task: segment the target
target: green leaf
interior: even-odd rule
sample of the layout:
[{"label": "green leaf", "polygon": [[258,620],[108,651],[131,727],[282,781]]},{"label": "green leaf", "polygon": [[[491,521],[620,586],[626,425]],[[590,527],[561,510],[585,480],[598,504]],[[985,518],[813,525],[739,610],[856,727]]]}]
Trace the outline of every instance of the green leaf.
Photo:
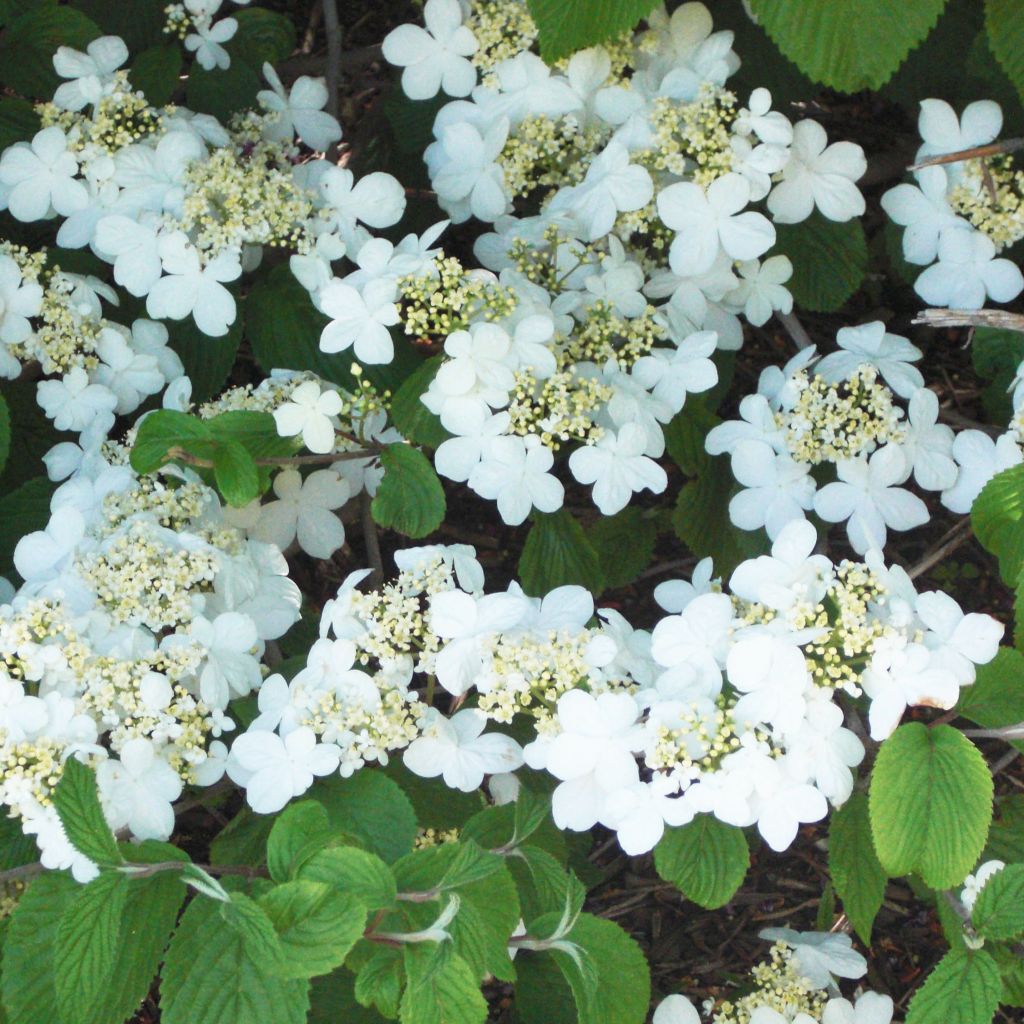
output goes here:
[{"label": "green leaf", "polygon": [[366,1008],[375,1008],[390,1019],[398,1016],[402,990],[404,983],[402,955],[397,949],[381,949],[372,955],[362,966],[355,981],[354,992],[355,999]]},{"label": "green leaf", "polygon": [[715,909],[728,903],[741,885],[749,867],[749,847],[741,829],[721,822],[709,814],[700,814],[689,824],[676,828],[668,828],[654,850],[655,867],[661,877],[677,886],[690,900],[707,909]]},{"label": "green leaf", "polygon": [[403,950],[407,981],[400,1005],[400,1024],[484,1024],[488,1014],[488,1008],[472,969],[464,959],[453,954],[448,944],[407,944]]},{"label": "green leaf", "polygon": [[16,142],[29,140],[40,130],[41,122],[32,105],[27,101],[10,97],[2,97],[0,101],[0,150],[5,149]]},{"label": "green leaf", "polygon": [[46,5],[37,5],[17,18],[7,26],[0,44],[0,81],[23,96],[49,101],[61,80],[53,68],[52,57],[59,46],[66,45],[84,51],[88,43],[104,34],[94,22],[75,8]]},{"label": "green leaf", "polygon": [[182,66],[181,52],[180,47],[174,44],[154,45],[139,54],[132,63],[129,74],[132,85],[143,93],[150,104],[158,108],[169,103],[178,85]]},{"label": "green leaf", "polygon": [[260,8],[248,8],[231,12],[238,24],[238,31],[227,48],[234,61],[236,56],[256,69],[261,69],[263,63],[277,64],[289,57],[296,47],[295,29],[291,19],[283,14]]},{"label": "green leaf", "polygon": [[695,401],[688,401],[685,407],[664,428],[666,450],[675,463],[687,476],[698,476],[710,469],[711,459],[705,448],[706,437],[709,431],[721,421],[719,417],[709,411],[702,403]]},{"label": "green leaf", "polygon": [[582,908],[585,897],[585,889],[576,876],[568,870],[550,853],[532,845],[526,845],[519,848],[515,857],[509,858],[508,867],[516,883],[520,901],[521,915],[529,928],[538,918],[551,913],[561,914],[568,906],[570,916],[577,914]]},{"label": "green leaf", "polygon": [[830,820],[828,856],[829,871],[836,891],[842,901],[844,911],[864,944],[870,947],[873,922],[883,902],[888,876],[878,860],[872,841],[867,797],[859,792],[853,794],[841,808],[833,813]]},{"label": "green leaf", "polygon": [[1019,578],[1024,566],[1024,465],[1017,465],[996,474],[985,486],[975,500],[971,510],[971,527],[980,544],[999,559],[1000,572],[1006,585],[1013,586]]},{"label": "green leaf", "polygon": [[313,800],[303,800],[287,806],[275,819],[267,843],[267,862],[271,878],[277,882],[283,882],[296,878],[304,864],[327,844],[333,834],[327,812],[323,805]]},{"label": "green leaf", "polygon": [[397,783],[414,807],[417,821],[420,827],[440,829],[460,828],[485,804],[481,791],[466,793],[455,790],[447,790],[444,801],[437,799],[437,781],[416,776],[407,769],[400,758],[392,758],[383,773]]},{"label": "green leaf", "polygon": [[796,225],[777,224],[777,245],[772,253],[784,253],[793,263],[793,276],[785,286],[792,292],[796,305],[814,312],[831,312],[839,310],[860,288],[868,268],[868,248],[861,220],[855,219],[842,223],[831,221],[816,211],[810,218]]},{"label": "green leaf", "polygon": [[998,1006],[1002,985],[998,966],[985,950],[954,949],[946,954],[911,1000],[906,1018],[906,1024],[990,1024]]},{"label": "green leaf", "polygon": [[3,1005],[12,1021],[22,1024],[52,1024],[59,1019],[57,1013],[53,951],[59,924],[65,910],[82,893],[82,887],[66,873],[48,872],[35,878],[21,896],[12,914],[2,953],[2,991]]},{"label": "green leaf", "polygon": [[538,29],[542,57],[551,63],[577,50],[615,39],[634,28],[639,21],[647,16],[655,5],[651,0],[528,0],[528,7]]},{"label": "green leaf", "polygon": [[518,573],[524,590],[532,596],[542,596],[559,586],[570,584],[582,585],[593,593],[599,593],[605,589],[598,553],[578,522],[566,508],[550,514],[535,511],[531,516],[533,523],[523,548],[518,565]]},{"label": "green leaf", "polygon": [[213,465],[216,484],[219,491],[228,504],[237,508],[243,507],[260,496],[261,492],[259,472],[253,458],[242,444],[230,439],[219,439],[213,457]]},{"label": "green leaf", "polygon": [[997,816],[993,822],[988,837],[988,842],[981,860],[998,859],[1008,863],[1017,862],[1024,862],[1024,794],[1014,794],[997,800],[996,805]]},{"label": "green leaf", "polygon": [[210,337],[201,332],[191,317],[165,323],[169,333],[169,345],[180,357],[193,386],[192,401],[200,405],[218,395],[229,378],[245,329],[251,336],[255,329],[251,322],[254,312],[250,305],[256,287],[244,304],[238,303],[238,314],[224,336]]},{"label": "green leaf", "polygon": [[58,1011],[63,1024],[103,1024],[111,1015],[110,997],[123,941],[122,930],[129,883],[127,876],[111,872],[101,874],[82,888],[64,912],[58,927],[54,951],[54,972]]},{"label": "green leaf", "polygon": [[524,951],[517,958],[517,977],[515,985],[515,1006],[516,1018],[526,1024],[578,1024],[578,1017],[572,991],[554,960],[549,956],[541,954],[531,954]]},{"label": "green leaf", "polygon": [[265,849],[275,818],[265,815],[257,815],[247,807],[243,807],[211,844],[210,861],[213,865],[245,864],[258,867],[265,862]]},{"label": "green leaf", "polygon": [[176,410],[157,410],[150,414],[140,425],[130,456],[131,467],[139,474],[151,473],[171,460],[170,449],[179,447],[198,457],[206,459],[212,458],[216,444],[209,422]]},{"label": "green leaf", "polygon": [[[997,728],[1024,722],[1024,653],[1014,648],[1001,647],[992,661],[977,666],[975,683],[962,689],[956,709],[959,714],[984,728]],[[1022,741],[1016,741],[1014,745],[1020,746]]]},{"label": "green leaf", "polygon": [[892,76],[914,46],[921,42],[935,25],[947,0],[916,0],[911,4],[892,5],[888,0],[750,0],[753,13],[782,52],[813,80],[842,92],[855,92],[865,89],[878,89]]},{"label": "green leaf", "polygon": [[651,994],[648,964],[640,947],[623,929],[613,922],[581,913],[567,938],[579,948],[578,958],[554,948],[551,952],[573,992],[580,1024],[641,1024],[646,1018]]},{"label": "green leaf", "polygon": [[332,828],[357,838],[366,848],[391,864],[412,849],[417,830],[417,822],[411,803],[395,782],[379,772],[358,772],[346,780],[336,776],[316,782],[309,795],[327,808]]},{"label": "green leaf", "polygon": [[946,889],[960,884],[976,862],[985,844],[992,815],[993,780],[980,752],[966,737],[949,725],[926,726],[917,722],[902,725],[882,744],[872,774],[869,798],[869,811],[874,843],[881,865],[893,878],[915,872],[933,889]]},{"label": "green leaf", "polygon": [[231,892],[230,901],[217,903],[221,918],[241,939],[248,955],[267,969],[276,972],[282,963],[283,953],[281,942],[267,913],[260,905],[243,892]]},{"label": "green leaf", "polygon": [[395,900],[397,889],[393,872],[384,861],[370,852],[353,847],[334,847],[316,852],[303,863],[297,873],[300,879],[325,883],[355,897],[372,910],[390,906]]},{"label": "green leaf", "polygon": [[1024,100],[1024,21],[1022,21],[1020,5],[1014,0],[985,0],[986,25],[990,47],[997,60],[1016,87]]},{"label": "green leaf", "polygon": [[0,816],[0,872],[38,861],[39,851],[33,837],[23,832],[20,819],[13,817]]},{"label": "green leaf", "polygon": [[5,466],[9,455],[11,439],[11,428],[10,415],[7,404],[2,395],[0,395],[0,473]]},{"label": "green leaf", "polygon": [[1024,1006],[1024,959],[1014,949],[996,945],[990,948],[991,954],[999,966],[1002,983],[1001,1003],[1007,1006],[1018,1007]]},{"label": "green leaf", "polygon": [[5,526],[0,533],[0,574],[7,574],[13,570],[13,554],[19,540],[24,536],[32,532],[45,529],[50,517],[50,502],[55,486],[45,477],[36,477],[0,497],[0,521]]},{"label": "green leaf", "polygon": [[362,937],[366,922],[366,907],[350,895],[344,894],[321,882],[297,880],[278,885],[260,899],[260,905],[269,917],[279,937],[283,953],[282,964],[277,973],[286,978],[307,978],[328,973],[341,965],[356,942]]},{"label": "green leaf", "polygon": [[165,0],[132,0],[131,4],[111,3],[107,0],[74,0],[70,5],[90,17],[102,30],[102,34],[121,36],[131,51],[138,51],[166,40],[163,30],[165,19]]},{"label": "green leaf", "polygon": [[350,388],[355,385],[355,379],[350,372],[352,357],[350,353],[328,354],[319,349],[320,336],[329,319],[314,307],[310,296],[284,262],[255,278],[246,302],[246,330],[255,358],[266,374],[275,369],[306,369],[326,380]]},{"label": "green leaf", "polygon": [[994,875],[983,886],[971,914],[972,922],[976,930],[987,939],[999,940],[1016,938],[1024,932],[1024,864],[1009,864]]},{"label": "green leaf", "polygon": [[690,481],[681,490],[672,517],[672,523],[677,535],[697,558],[713,557],[715,572],[726,576],[742,561],[768,551],[769,545],[764,531],[748,532],[740,530],[733,526],[729,517],[728,507],[734,488],[732,475],[724,458],[713,460],[707,472]]},{"label": "green leaf", "polygon": [[98,795],[95,772],[74,758],[69,758],[65,764],[62,775],[53,794],[54,805],[68,838],[76,850],[100,865],[119,864],[122,859],[115,840],[103,814]]},{"label": "green leaf", "polygon": [[209,114],[226,123],[234,113],[257,107],[256,96],[263,84],[256,70],[242,60],[236,60],[226,69],[215,68],[209,72],[194,62],[190,67],[186,91],[187,106],[194,111]]},{"label": "green leaf", "polygon": [[379,524],[415,539],[423,538],[438,528],[443,520],[446,508],[445,495],[439,479],[429,460],[418,449],[406,444],[389,444],[379,456],[385,472],[370,506],[374,520]]},{"label": "green leaf", "polygon": [[[385,1024],[386,1019],[372,1009],[361,1006],[356,1000],[354,992],[355,978],[346,968],[312,980],[310,997],[311,1005],[307,1024]],[[397,1016],[397,994],[394,1011]]]},{"label": "green leaf", "polygon": [[407,377],[392,398],[390,412],[393,423],[402,436],[414,444],[435,448],[452,435],[441,425],[439,418],[426,407],[421,400],[437,372],[443,357],[438,355],[424,361],[411,375]]},{"label": "green leaf", "polygon": [[168,950],[162,973],[161,996],[161,1023],[167,1024],[304,1024],[308,1005],[308,981],[279,978],[273,974],[268,963],[252,953],[252,944],[238,927],[227,927],[214,901],[196,897],[186,911]]},{"label": "green leaf", "polygon": [[[0,389],[7,404],[10,417],[12,438],[17,439],[18,458],[9,461],[0,479],[0,495],[7,496],[22,484],[33,478],[42,471],[41,460],[54,445],[67,438],[65,434],[56,431],[51,420],[47,419],[37,401],[35,382],[26,381],[0,382]],[[5,519],[5,530],[0,545],[9,540]]]},{"label": "green leaf", "polygon": [[647,568],[653,556],[657,538],[656,521],[639,508],[628,507],[615,515],[598,519],[589,531],[590,541],[597,552],[606,589],[613,589],[631,584]]}]

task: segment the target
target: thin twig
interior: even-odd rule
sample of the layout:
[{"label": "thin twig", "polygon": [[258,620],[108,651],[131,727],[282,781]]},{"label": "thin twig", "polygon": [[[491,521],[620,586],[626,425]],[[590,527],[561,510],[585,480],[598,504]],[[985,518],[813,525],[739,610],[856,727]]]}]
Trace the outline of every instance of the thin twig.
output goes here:
[{"label": "thin twig", "polygon": [[985,326],[1024,332],[1024,315],[1003,310],[988,309],[974,310],[967,310],[940,308],[922,310],[911,323],[935,327]]},{"label": "thin twig", "polygon": [[[257,465],[270,467],[314,465],[369,458],[379,453],[380,448],[375,447],[352,451],[290,456],[257,458],[252,461]],[[193,455],[182,448],[175,446],[168,450],[168,458],[201,468],[213,468],[214,464],[212,460],[203,459]]]},{"label": "thin twig", "polygon": [[909,575],[912,580],[917,578],[929,570],[949,555],[969,539],[971,524],[970,519],[965,517],[946,533],[934,547],[909,571]]},{"label": "thin twig", "polygon": [[327,112],[336,119],[339,112],[339,94],[342,58],[342,34],[336,0],[322,0],[324,26],[327,43],[326,85],[328,91]]},{"label": "thin twig", "polygon": [[777,318],[790,336],[798,349],[805,349],[813,346],[813,342],[800,321],[793,312],[785,313],[776,311]]},{"label": "thin twig", "polygon": [[384,568],[376,525],[372,513],[370,496],[365,490],[361,496],[361,521],[364,539],[368,560],[373,570],[368,586],[371,590],[379,587],[384,578]]},{"label": "thin twig", "polygon": [[311,53],[314,45],[317,29],[322,19],[323,13],[323,4],[321,0],[312,8],[300,51],[303,55],[307,55]]},{"label": "thin twig", "polygon": [[1015,138],[980,146],[972,147],[946,154],[929,157],[907,168],[911,171],[916,171],[931,166],[948,164],[970,159],[976,159],[1003,154],[1013,153],[1024,148],[1024,138]]}]

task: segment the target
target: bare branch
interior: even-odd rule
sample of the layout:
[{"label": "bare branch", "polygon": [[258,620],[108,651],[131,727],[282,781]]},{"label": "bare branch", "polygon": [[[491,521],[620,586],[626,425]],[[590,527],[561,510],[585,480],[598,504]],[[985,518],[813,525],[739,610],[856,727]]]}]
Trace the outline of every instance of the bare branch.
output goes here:
[{"label": "bare branch", "polygon": [[911,172],[931,166],[942,165],[972,159],[977,159],[1014,152],[1024,149],[1024,138],[1015,138],[1001,141],[982,146],[974,147],[945,154],[932,156],[908,167]]},{"label": "bare branch", "polygon": [[940,308],[922,310],[911,323],[934,327],[983,326],[1024,332],[1024,315],[1003,310],[988,309],[976,310],[963,310]]}]

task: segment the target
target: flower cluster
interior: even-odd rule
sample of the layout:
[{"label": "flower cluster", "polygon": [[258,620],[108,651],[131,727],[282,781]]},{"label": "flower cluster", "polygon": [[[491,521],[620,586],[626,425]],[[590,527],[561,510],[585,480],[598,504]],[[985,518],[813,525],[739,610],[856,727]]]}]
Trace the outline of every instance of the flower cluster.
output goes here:
[{"label": "flower cluster", "polygon": [[51,479],[63,481],[54,492],[47,528],[21,538],[13,558],[24,585],[0,613],[0,799],[37,840],[45,867],[70,868],[83,880],[96,869],[69,845],[50,799],[68,756],[95,764],[101,802],[112,830],[126,829],[137,838],[168,839],[175,823],[171,804],[187,785],[210,785],[223,775],[227,749],[220,737],[236,729],[227,704],[261,686],[264,642],[281,636],[297,620],[300,596],[278,548],[249,539],[227,523],[215,492],[190,473],[169,471],[159,476],[138,477],[128,465],[126,448],[112,442],[87,453],[71,443],[60,444],[45,457]]},{"label": "flower cluster", "polygon": [[[867,961],[853,949],[850,937],[843,933],[799,932],[782,928],[763,930],[759,936],[773,942],[768,957],[752,968],[746,993],[735,1000],[708,1001],[703,1008],[713,1024],[890,1024],[894,1009],[892,998],[869,990],[859,992],[854,1002],[840,996],[836,978],[859,979],[867,973]],[[653,1024],[700,1024],[701,1015],[683,995],[671,995],[660,1003],[653,1017]]]},{"label": "flower cluster", "polygon": [[[165,7],[166,22],[163,31],[182,40],[187,51],[192,52],[200,66],[209,72],[215,69],[225,70],[230,67],[230,55],[223,45],[234,37],[238,30],[238,22],[234,18],[226,17],[214,22],[224,0],[184,0],[179,3],[172,3]],[[239,5],[246,5],[250,0],[232,0]]]},{"label": "flower cluster", "polygon": [[[366,595],[355,588],[368,572],[352,573],[327,608],[306,668],[289,683],[278,677],[260,690],[260,717],[232,749],[228,770],[243,786],[258,778],[249,802],[258,810],[275,810],[309,786],[321,767],[346,774],[401,748],[409,770],[466,791],[480,787],[485,775],[508,773],[525,764],[557,778],[552,811],[558,827],[583,831],[599,823],[616,831],[626,853],[651,850],[668,825],[683,825],[700,812],[741,827],[755,824],[773,850],[790,846],[801,823],[817,821],[848,798],[865,748],[843,722],[846,701],[863,701],[875,740],[889,736],[910,704],[952,708],[977,665],[994,657],[1003,628],[987,615],[965,614],[943,593],[917,594],[903,570],[885,567],[876,551],[866,563],[834,563],[814,551],[816,531],[802,520],[784,527],[769,555],[742,563],[732,574],[728,596],[703,562],[692,582],[663,583],[654,595],[669,613],[650,633],[635,629],[611,608],[595,611],[592,596],[580,586],[560,587],[541,600],[529,597],[513,582],[505,592],[484,594],[482,572],[470,547],[420,548],[398,553],[398,580]],[[489,720],[500,726],[526,720],[533,736],[523,748],[504,732],[484,731]],[[450,697],[450,718],[435,706],[442,692]]]},{"label": "flower cluster", "polygon": [[956,512],[967,512],[985,483],[998,471],[1022,460],[1017,426],[996,442],[977,429],[955,432],[939,421],[939,402],[913,364],[922,353],[905,338],[887,333],[881,321],[837,332],[838,350],[820,358],[814,348],[806,348],[782,368],[770,367],[762,372],[757,392],[742,399],[739,408],[741,419],[720,424],[708,433],[705,446],[712,455],[730,453],[733,474],[742,487],[729,504],[732,523],[745,530],[764,528],[774,539],[788,522],[802,519],[812,510],[826,522],[845,522],[850,543],[859,554],[884,547],[889,529],[904,531],[928,522],[927,505],[905,486],[912,480],[924,491],[940,492],[942,504]]},{"label": "flower cluster", "polygon": [[444,92],[459,98],[441,108],[425,158],[439,202],[457,224],[473,217],[495,228],[477,240],[474,253],[486,271],[471,270],[440,254],[422,275],[378,296],[376,282],[362,274],[357,283],[375,327],[403,323],[406,333],[444,353],[440,367],[423,400],[455,437],[436,451],[437,470],[496,503],[505,522],[520,524],[533,508],[550,513],[561,506],[564,494],[554,460],[567,452],[569,472],[582,485],[594,484],[593,501],[605,515],[620,511],[638,490],[664,491],[667,478],[654,461],[664,453],[663,427],[683,406],[687,392],[705,391],[718,379],[710,357],[716,348],[738,348],[743,341],[739,315],[758,325],[793,302],[784,285],[793,270],[786,256],[765,257],[777,237],[771,219],[747,207],[763,200],[776,223],[797,223],[817,208],[828,218],[846,221],[864,211],[864,201],[854,183],[864,170],[863,152],[851,143],[828,144],[823,130],[811,120],[792,125],[760,88],[743,108],[724,83],[738,65],[730,32],[713,32],[708,10],[699,2],[649,15],[647,29],[549,68],[533,51],[536,33],[523,3],[507,0],[471,5],[466,19],[457,0],[427,0],[424,28],[403,24],[384,40],[384,57],[403,69],[402,86],[414,100]]},{"label": "flower cluster", "polygon": [[[903,254],[908,263],[927,267],[916,279],[915,290],[930,305],[979,310],[987,300],[1010,302],[1024,290],[1024,277],[1015,262],[997,255],[1024,238],[1024,171],[1015,168],[1011,158],[1006,154],[923,166],[914,172],[916,184],[900,184],[883,195],[882,206],[893,222],[904,227]],[[932,157],[985,147],[996,139],[1002,127],[1002,110],[991,99],[970,103],[959,118],[953,108],[941,99],[922,100],[918,126],[923,142],[917,154],[917,163]]]}]

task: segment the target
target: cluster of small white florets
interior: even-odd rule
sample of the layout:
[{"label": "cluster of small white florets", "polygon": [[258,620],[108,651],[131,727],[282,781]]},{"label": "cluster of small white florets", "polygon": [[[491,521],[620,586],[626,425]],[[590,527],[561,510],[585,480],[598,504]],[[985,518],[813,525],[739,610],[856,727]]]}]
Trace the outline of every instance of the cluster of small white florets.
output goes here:
[{"label": "cluster of small white florets", "polygon": [[[995,441],[979,430],[954,431],[939,421],[939,400],[913,364],[922,353],[904,337],[888,333],[880,321],[838,331],[838,350],[820,358],[813,346],[802,351],[782,368],[770,367],[762,372],[757,392],[740,401],[740,419],[724,422],[707,433],[706,448],[711,455],[730,454],[733,474],[742,487],[729,504],[732,523],[745,531],[763,528],[774,539],[788,522],[804,519],[811,510],[827,522],[845,522],[850,543],[859,554],[884,548],[889,530],[906,531],[929,521],[927,504],[905,486],[912,480],[924,491],[940,492],[942,503],[952,511],[966,514],[986,483],[1000,471],[1023,460],[1017,425]],[[814,469],[827,464],[835,474],[832,482],[822,482]],[[1015,408],[1024,402],[1024,388],[1017,389]]]},{"label": "cluster of small white florets", "polygon": [[[322,109],[328,96],[323,81],[302,76],[287,92],[269,63],[262,69],[272,88],[257,94],[264,111],[238,114],[226,129],[213,117],[174,107],[154,108],[131,85],[122,66],[129,53],[122,39],[110,35],[92,42],[85,53],[60,47],[53,66],[65,79],[51,103],[38,105],[43,127],[30,142],[17,142],[0,154],[0,203],[17,221],[34,222],[58,216],[57,245],[71,249],[87,247],[112,266],[114,282],[145,301],[149,317],[181,320],[191,316],[204,335],[226,334],[238,314],[230,284],[259,265],[265,246],[291,250],[290,268],[318,304],[350,319],[359,313],[344,302],[346,290],[334,277],[332,263],[348,256],[364,273],[380,275],[379,256],[396,277],[422,271],[427,244],[412,236],[397,247],[371,238],[369,230],[396,224],[405,210],[405,191],[391,175],[374,172],[357,181],[351,171],[301,149],[324,150],[342,137],[339,123]],[[63,376],[50,384],[46,409],[62,429],[80,430],[97,418],[96,435],[109,431],[111,412],[132,412],[142,398],[175,381],[166,403],[179,409],[187,400],[191,386],[170,354],[153,366],[147,339],[117,339],[124,331],[102,319],[100,298],[116,305],[116,293],[96,279],[58,273],[41,256],[7,245],[0,254],[0,373],[13,376],[22,362],[38,358],[46,372]],[[349,344],[343,324],[334,323],[324,336],[324,350],[337,351]],[[141,394],[132,406],[127,399],[130,387]],[[191,5],[211,13],[213,3]],[[340,306],[331,285],[341,288]],[[62,402],[75,411],[59,413]]]},{"label": "cluster of small white florets", "polygon": [[261,686],[263,642],[279,637],[297,620],[300,596],[278,548],[248,539],[225,521],[216,493],[187,471],[140,478],[128,466],[126,448],[109,442],[86,453],[70,442],[58,446],[45,458],[51,478],[58,482],[47,527],[20,539],[13,560],[25,584],[0,610],[0,800],[37,839],[46,867],[70,867],[83,881],[96,869],[68,844],[50,798],[68,756],[95,764],[100,796],[109,825],[140,838],[168,839],[175,825],[172,805],[186,785],[210,785],[222,776],[228,748],[220,738],[236,728],[227,705]]},{"label": "cluster of small white florets", "polygon": [[415,100],[443,91],[458,98],[439,111],[426,160],[438,201],[456,223],[474,217],[495,227],[476,241],[475,254],[486,270],[452,274],[451,261],[438,259],[422,281],[408,282],[388,316],[404,322],[407,332],[443,348],[444,360],[423,400],[455,437],[436,452],[437,471],[495,501],[505,522],[520,524],[533,508],[549,513],[562,506],[564,488],[552,471],[556,454],[569,447],[569,470],[579,483],[594,484],[593,500],[604,514],[615,514],[640,490],[664,491],[667,477],[654,461],[664,453],[663,425],[681,410],[687,393],[706,390],[717,381],[711,353],[742,344],[741,314],[756,325],[793,306],[785,283],[793,271],[786,256],[763,258],[776,240],[772,221],[747,206],[763,199],[776,223],[797,223],[818,207],[830,219],[845,221],[864,212],[864,200],[854,183],[865,168],[863,152],[850,142],[828,146],[823,129],[809,120],[793,126],[760,88],[743,109],[724,84],[739,65],[729,32],[712,33],[711,16],[701,3],[686,3],[671,15],[653,11],[644,30],[606,46],[592,47],[551,69],[532,51],[536,35],[524,3],[504,0],[460,6],[458,0],[427,0],[424,28],[403,24],[384,40],[384,57],[403,68],[402,87]]},{"label": "cluster of small white florets", "polygon": [[[187,51],[194,53],[196,61],[207,71],[218,69],[225,70],[230,67],[230,55],[223,45],[233,39],[239,27],[236,19],[227,16],[214,21],[222,6],[223,0],[185,0],[168,4],[164,9],[166,19],[163,32],[182,40]],[[231,0],[239,6],[247,5],[250,0]]]},{"label": "cluster of small white florets", "polygon": [[[1015,262],[997,255],[1024,238],[1024,171],[1017,169],[1009,155],[1001,154],[921,167],[914,172],[915,184],[900,184],[883,195],[882,207],[895,223],[904,227],[903,254],[908,263],[928,267],[916,278],[915,290],[929,305],[979,310],[987,301],[1010,302],[1024,290],[1024,277]],[[1001,132],[1003,119],[1000,105],[990,100],[972,102],[958,118],[954,109],[942,99],[922,100],[918,128],[923,141],[916,158],[918,164],[929,158],[989,146]]]},{"label": "cluster of small white florets", "polygon": [[[867,961],[854,950],[849,936],[841,933],[799,932],[784,928],[763,930],[760,937],[773,941],[768,957],[751,969],[747,993],[735,999],[709,1000],[701,1007],[712,1024],[870,1024],[890,1024],[894,1010],[892,998],[869,990],[860,990],[853,1002],[839,995],[837,979],[860,979],[867,973]],[[653,1024],[701,1024],[701,1014],[683,995],[671,995],[660,1003],[653,1017]]]},{"label": "cluster of small white florets", "polygon": [[[523,764],[554,775],[553,817],[560,828],[584,831],[599,823],[616,831],[624,851],[638,854],[654,847],[667,825],[681,825],[703,812],[740,827],[755,825],[773,850],[787,849],[802,823],[818,821],[849,797],[864,745],[844,723],[843,702],[862,702],[874,740],[891,735],[909,705],[952,707],[980,664],[994,658],[1003,628],[987,615],[968,614],[942,592],[917,594],[903,570],[885,567],[877,550],[866,563],[834,563],[813,551],[817,538],[809,522],[786,525],[769,555],[741,563],[730,579],[728,596],[705,559],[690,582],[663,583],[654,594],[668,614],[650,633],[634,629],[617,611],[595,608],[592,596],[581,586],[560,587],[541,600],[529,597],[513,582],[505,592],[486,594],[474,551],[464,546],[421,548],[398,553],[399,579],[366,595],[355,589],[368,572],[353,573],[324,611],[321,634],[305,669],[289,684],[280,678],[260,691],[261,718],[234,744],[228,770],[243,786],[256,779],[248,800],[258,810],[276,810],[327,771],[351,771],[402,747],[408,769],[467,792],[480,786],[486,774],[505,777]],[[534,737],[522,747],[498,728],[515,716],[532,722]],[[443,692],[450,716],[437,707]]]}]

